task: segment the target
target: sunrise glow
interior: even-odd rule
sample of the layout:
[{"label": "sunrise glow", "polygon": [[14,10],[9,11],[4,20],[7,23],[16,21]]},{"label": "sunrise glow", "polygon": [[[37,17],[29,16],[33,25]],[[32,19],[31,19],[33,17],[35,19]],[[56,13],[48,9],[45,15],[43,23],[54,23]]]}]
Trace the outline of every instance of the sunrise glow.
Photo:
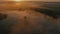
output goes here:
[{"label": "sunrise glow", "polygon": [[19,1],[23,1],[21,0],[13,0],[19,2]]}]

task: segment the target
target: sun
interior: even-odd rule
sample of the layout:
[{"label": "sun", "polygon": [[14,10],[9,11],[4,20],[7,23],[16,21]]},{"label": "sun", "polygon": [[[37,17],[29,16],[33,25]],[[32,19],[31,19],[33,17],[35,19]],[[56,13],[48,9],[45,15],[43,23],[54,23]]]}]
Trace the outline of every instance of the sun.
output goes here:
[{"label": "sun", "polygon": [[19,1],[23,1],[21,0],[13,0],[19,2]]},{"label": "sun", "polygon": [[19,2],[24,0],[14,0],[12,1]]}]

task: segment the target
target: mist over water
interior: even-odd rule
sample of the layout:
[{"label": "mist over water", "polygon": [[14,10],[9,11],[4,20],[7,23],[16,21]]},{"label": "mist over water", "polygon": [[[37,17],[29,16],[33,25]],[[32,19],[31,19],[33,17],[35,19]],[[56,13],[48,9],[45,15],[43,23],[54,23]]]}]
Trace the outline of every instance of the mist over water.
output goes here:
[{"label": "mist over water", "polygon": [[[50,11],[51,10],[44,6],[43,4],[41,4],[39,5],[39,4],[36,4],[36,2],[34,3],[33,1],[32,3],[29,4],[29,3],[22,3],[19,8],[15,9],[14,8],[16,8],[16,6],[13,8],[13,9],[10,9],[10,7],[12,8],[11,6],[9,7],[9,5],[7,9],[5,9],[6,7],[5,7],[4,10],[0,10],[0,13],[1,13],[0,18],[3,18],[0,20],[0,34],[59,34],[60,33],[60,19],[59,18],[55,17],[56,15],[55,13],[52,14]],[[39,8],[39,10],[37,10]],[[44,9],[42,10],[42,9]],[[48,11],[49,11],[49,12]],[[53,11],[54,12],[54,11]],[[5,18],[4,18],[5,17]],[[55,18],[54,17],[55,17]]]}]

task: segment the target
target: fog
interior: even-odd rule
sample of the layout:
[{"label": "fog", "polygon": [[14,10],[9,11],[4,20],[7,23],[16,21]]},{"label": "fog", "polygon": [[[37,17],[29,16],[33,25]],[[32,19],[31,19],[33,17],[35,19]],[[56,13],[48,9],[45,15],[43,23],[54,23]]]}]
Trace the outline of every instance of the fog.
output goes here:
[{"label": "fog", "polygon": [[[1,14],[0,14],[0,34],[59,34],[60,33],[60,18],[58,18],[56,15],[58,14],[54,13],[54,11],[51,10],[49,8],[44,6],[43,4],[37,4],[36,2],[34,3],[34,2],[30,3],[30,2],[23,2],[21,5],[20,4],[18,9],[11,9],[12,7],[11,6],[9,8],[7,8],[8,6],[4,6],[5,8],[4,9],[0,10],[0,12]],[[13,7],[16,8],[17,6]],[[10,8],[11,7],[11,8]]]}]

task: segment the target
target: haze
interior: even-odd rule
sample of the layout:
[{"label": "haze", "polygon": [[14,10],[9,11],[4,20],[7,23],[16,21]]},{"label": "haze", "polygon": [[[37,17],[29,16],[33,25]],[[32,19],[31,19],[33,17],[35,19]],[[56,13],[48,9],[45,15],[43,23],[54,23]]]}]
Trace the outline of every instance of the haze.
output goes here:
[{"label": "haze", "polygon": [[[26,1],[40,1],[51,2],[60,2],[60,0],[23,0]],[[8,1],[6,0],[0,0],[1,1]],[[11,0],[7,0],[9,1]]]}]

